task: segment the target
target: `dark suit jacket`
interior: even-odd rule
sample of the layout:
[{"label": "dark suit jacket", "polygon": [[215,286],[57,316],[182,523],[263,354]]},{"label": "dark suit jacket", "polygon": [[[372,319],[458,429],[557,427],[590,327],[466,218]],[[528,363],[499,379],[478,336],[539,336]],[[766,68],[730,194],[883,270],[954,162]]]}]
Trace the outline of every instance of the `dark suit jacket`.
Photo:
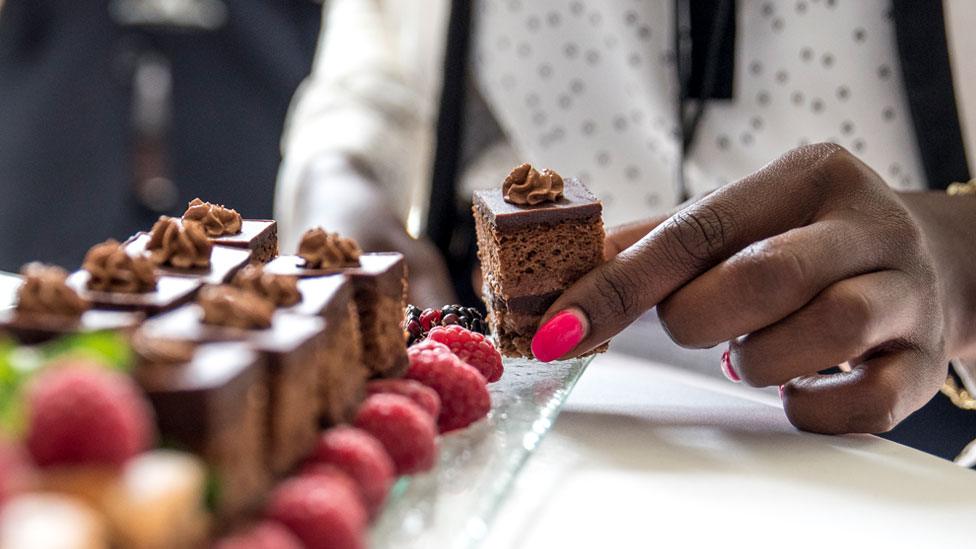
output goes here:
[{"label": "dark suit jacket", "polygon": [[150,226],[158,214],[142,206],[133,193],[131,71],[133,57],[149,49],[164,56],[171,63],[173,113],[168,145],[169,173],[178,187],[180,206],[196,196],[230,205],[250,217],[270,217],[283,122],[293,92],[310,70],[321,17],[321,6],[307,0],[224,0],[228,10],[227,24],[215,31],[178,32],[119,26],[109,16],[109,0],[7,0],[0,18],[0,270],[16,271],[23,262],[37,259],[75,267],[91,244],[109,237],[120,238]]}]

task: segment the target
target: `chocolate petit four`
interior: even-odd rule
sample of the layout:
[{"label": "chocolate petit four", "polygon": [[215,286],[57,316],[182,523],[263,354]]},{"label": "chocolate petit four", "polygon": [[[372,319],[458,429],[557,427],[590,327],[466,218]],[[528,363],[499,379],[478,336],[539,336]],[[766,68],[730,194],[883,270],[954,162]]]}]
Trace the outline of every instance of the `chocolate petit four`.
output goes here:
[{"label": "chocolate petit four", "polygon": [[502,188],[475,192],[473,208],[476,225],[478,252],[484,279],[484,298],[489,314],[489,322],[504,355],[531,357],[531,341],[542,315],[566,288],[602,262],[604,238],[601,203],[575,178],[564,179],[549,169],[540,173],[528,164],[522,164],[514,169],[504,181]]},{"label": "chocolate petit four", "polygon": [[352,282],[344,275],[299,279],[293,276],[270,274],[259,266],[251,265],[241,270],[232,282],[235,286],[255,292],[276,304],[283,311],[321,317],[324,321],[324,342],[325,350],[320,366],[319,385],[323,424],[328,425],[350,422],[364,395],[366,380],[370,373],[363,363],[360,336],[359,320],[353,297]]},{"label": "chocolate petit four", "polygon": [[17,292],[17,302],[14,308],[0,310],[0,332],[5,332],[22,343],[30,344],[42,342],[58,336],[74,333],[106,330],[131,331],[145,318],[142,313],[132,312],[93,310],[89,301],[80,296],[67,282],[68,274],[62,268],[32,262],[21,269],[23,281]]},{"label": "chocolate petit four", "polygon": [[297,256],[280,256],[265,266],[268,272],[305,278],[318,277],[340,273],[346,275],[351,280],[362,336],[362,357],[373,376],[394,377],[401,375],[407,366],[404,334],[400,325],[406,298],[406,265],[402,255],[394,252],[378,253],[362,253],[355,241],[315,228],[304,233]]},{"label": "chocolate petit four", "polygon": [[147,395],[154,409],[160,436],[165,443],[194,452],[205,460],[217,484],[214,509],[219,519],[227,519],[254,510],[271,482],[266,460],[268,387],[263,359],[242,342],[212,343],[198,345],[188,341],[153,339],[138,331],[132,342],[138,362],[133,374]]},{"label": "chocolate petit four", "polygon": [[182,221],[162,215],[148,233],[140,233],[129,239],[124,245],[126,252],[131,255],[148,257],[154,264],[159,275],[170,275],[196,278],[205,283],[217,284],[229,281],[240,268],[250,261],[250,251],[221,245],[214,245],[207,236],[201,223],[194,221]]},{"label": "chocolate petit four", "polygon": [[86,255],[81,269],[68,277],[67,282],[84,299],[88,300],[95,309],[140,311],[150,315],[174,308],[192,300],[201,285],[199,279],[157,274],[154,265],[147,256],[130,256],[119,242],[111,239],[92,247]]},{"label": "chocolate petit four", "polygon": [[298,463],[314,445],[318,428],[319,402],[318,380],[319,366],[324,359],[324,324],[321,318],[275,311],[273,304],[250,292],[224,285],[205,287],[199,294],[197,304],[187,305],[146,321],[139,332],[144,337],[193,342],[241,341],[263,356],[268,372],[269,401],[268,406],[268,453],[269,466],[273,474],[282,474]]},{"label": "chocolate petit four", "polygon": [[252,262],[263,263],[268,262],[278,254],[277,224],[274,220],[244,220],[237,211],[223,206],[202,201],[199,197],[191,201],[182,217],[183,221],[196,221],[203,225],[206,236],[215,244],[250,250]]}]

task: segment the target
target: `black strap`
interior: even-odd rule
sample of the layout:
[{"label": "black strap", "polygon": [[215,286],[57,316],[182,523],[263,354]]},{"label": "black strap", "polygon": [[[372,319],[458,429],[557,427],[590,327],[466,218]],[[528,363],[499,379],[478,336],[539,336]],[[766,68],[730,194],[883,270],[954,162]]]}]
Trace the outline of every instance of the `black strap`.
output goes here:
[{"label": "black strap", "polygon": [[892,7],[898,49],[907,97],[922,163],[929,187],[933,189],[943,189],[954,181],[966,181],[970,177],[955,98],[945,30],[943,6],[941,2],[923,2],[915,0],[894,0]]},{"label": "black strap", "polygon": [[[684,163],[694,144],[696,132],[705,113],[709,100],[716,98],[732,99],[734,71],[735,43],[735,0],[674,0],[674,30],[675,67],[678,83],[677,116],[680,145],[676,177],[677,196],[680,202],[691,197],[685,180]],[[690,99],[696,99],[688,110]]]},{"label": "black strap", "polygon": [[453,0],[448,29],[443,76],[443,85],[436,131],[437,146],[433,169],[430,202],[427,223],[427,234],[442,252],[448,257],[452,257],[450,246],[457,216],[456,194],[462,147],[462,131],[465,102],[467,64],[471,30],[470,2],[466,0]]}]

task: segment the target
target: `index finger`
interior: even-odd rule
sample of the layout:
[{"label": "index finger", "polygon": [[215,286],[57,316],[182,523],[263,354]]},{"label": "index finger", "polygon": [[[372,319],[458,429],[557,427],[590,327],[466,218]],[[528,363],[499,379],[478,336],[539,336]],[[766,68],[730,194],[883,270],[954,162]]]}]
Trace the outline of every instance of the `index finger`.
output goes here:
[{"label": "index finger", "polygon": [[579,355],[604,343],[647,310],[697,276],[751,243],[812,222],[823,209],[835,181],[864,177],[865,166],[853,161],[843,148],[832,144],[816,144],[795,149],[750,176],[716,191],[700,201],[678,212],[629,248],[583,277],[561,295],[543,317],[542,325],[559,312],[570,309],[583,326],[583,339],[562,357]]}]

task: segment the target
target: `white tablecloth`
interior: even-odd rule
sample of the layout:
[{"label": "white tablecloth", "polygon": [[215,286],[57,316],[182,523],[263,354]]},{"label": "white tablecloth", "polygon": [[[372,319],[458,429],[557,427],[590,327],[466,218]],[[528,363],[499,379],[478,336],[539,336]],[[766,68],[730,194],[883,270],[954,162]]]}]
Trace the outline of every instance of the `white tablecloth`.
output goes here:
[{"label": "white tablecloth", "polygon": [[976,547],[976,474],[939,459],[873,436],[830,437],[798,432],[787,422],[776,395],[678,369],[611,353],[596,359],[578,385],[555,427],[526,467],[492,527],[484,547],[495,548],[752,547]]}]

